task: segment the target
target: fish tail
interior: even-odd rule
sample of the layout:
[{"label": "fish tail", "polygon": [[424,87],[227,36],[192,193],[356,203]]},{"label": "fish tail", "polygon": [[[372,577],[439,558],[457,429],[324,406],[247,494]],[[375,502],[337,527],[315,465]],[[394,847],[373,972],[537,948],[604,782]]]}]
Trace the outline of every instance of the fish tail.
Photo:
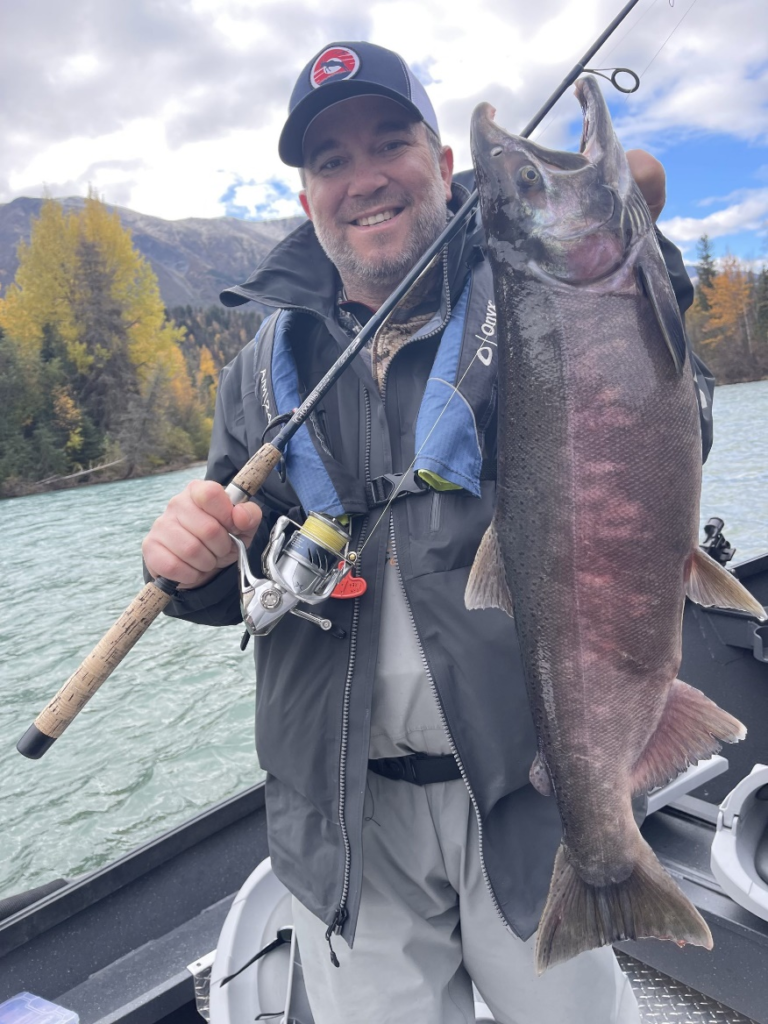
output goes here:
[{"label": "fish tail", "polygon": [[711,933],[703,918],[662,867],[649,845],[643,839],[633,872],[623,881],[602,886],[591,885],[582,879],[570,861],[567,848],[562,843],[557,853],[551,886],[538,931],[535,952],[537,974],[582,952],[621,940],[653,937],[675,941],[680,945],[689,943],[711,949],[713,944]]}]

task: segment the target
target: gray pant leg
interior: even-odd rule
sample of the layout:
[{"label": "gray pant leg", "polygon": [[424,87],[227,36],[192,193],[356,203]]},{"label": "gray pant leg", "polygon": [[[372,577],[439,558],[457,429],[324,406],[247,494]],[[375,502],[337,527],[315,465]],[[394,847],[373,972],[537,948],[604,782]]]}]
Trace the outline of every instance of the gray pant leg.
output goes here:
[{"label": "gray pant leg", "polygon": [[469,1024],[475,1020],[470,979],[463,967],[457,894],[447,880],[424,789],[402,782],[395,782],[370,773],[364,825],[364,870],[361,906],[354,947],[351,951],[343,939],[335,935],[332,942],[341,967],[331,965],[325,925],[293,899],[294,918],[309,1001],[316,1024]]},{"label": "gray pant leg", "polygon": [[535,972],[533,956],[535,936],[524,943],[506,927],[493,903],[482,873],[476,817],[465,788],[451,784],[429,788],[432,813],[437,824],[449,878],[459,894],[463,959],[465,967],[499,1024],[640,1024],[639,1010],[629,982],[620,970],[612,949],[604,948],[587,952],[538,976]]},{"label": "gray pant leg", "polygon": [[460,780],[421,788],[370,774],[364,831],[364,871],[361,907],[354,949],[335,936],[334,945],[341,967],[332,967],[323,924],[294,899],[295,922],[310,1004],[317,1024],[468,1024],[475,1021],[470,975],[499,1024],[640,1024],[637,1002],[610,949],[592,950],[537,977],[533,965],[533,939],[523,943],[504,925],[491,900],[481,870],[476,818],[465,787]]}]

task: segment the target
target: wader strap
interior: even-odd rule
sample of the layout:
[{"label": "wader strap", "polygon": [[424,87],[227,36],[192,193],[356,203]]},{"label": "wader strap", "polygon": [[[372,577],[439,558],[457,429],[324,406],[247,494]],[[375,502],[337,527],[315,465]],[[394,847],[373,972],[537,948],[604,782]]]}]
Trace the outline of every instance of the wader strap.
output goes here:
[{"label": "wader strap", "polygon": [[455,757],[451,754],[441,755],[413,754],[408,756],[378,759],[369,759],[368,765],[369,770],[379,775],[395,780],[402,780],[420,786],[462,778]]},{"label": "wader strap", "polygon": [[286,926],[278,929],[275,939],[264,947],[258,952],[245,964],[233,973],[223,979],[220,983],[220,987],[227,984],[255,962],[271,951],[283,945],[291,942],[293,930],[292,926]]}]

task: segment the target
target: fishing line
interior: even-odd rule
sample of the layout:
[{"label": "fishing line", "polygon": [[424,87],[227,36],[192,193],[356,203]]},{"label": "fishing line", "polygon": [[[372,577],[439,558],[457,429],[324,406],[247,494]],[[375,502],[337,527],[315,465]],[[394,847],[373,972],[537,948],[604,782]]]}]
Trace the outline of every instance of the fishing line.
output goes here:
[{"label": "fishing line", "polygon": [[[659,0],[652,0],[652,2],[636,20],[605,54],[602,59],[607,60],[616,49],[636,28],[644,17],[655,7]],[[554,112],[548,120],[541,127],[535,136],[535,141],[539,141],[558,117]],[[606,70],[612,70],[616,72],[620,70],[624,71],[629,69],[597,69],[597,73]],[[619,91],[626,91],[612,81]],[[674,6],[675,0],[669,0],[670,6]],[[596,69],[589,69],[594,73]],[[533,134],[530,138],[534,139]],[[606,77],[604,74],[600,77]],[[636,88],[630,91],[636,91]]]},{"label": "fishing line", "polygon": [[[697,0],[693,0],[693,1],[688,9],[677,24],[670,33],[662,45],[640,75],[641,79],[645,75],[649,68],[677,30],[688,15],[697,2]],[[670,0],[670,6],[674,7],[674,0]]]},{"label": "fishing line", "polygon": [[[659,0],[653,0],[650,6],[645,9],[645,10],[618,40],[614,44],[605,54],[603,59],[607,60],[614,51],[637,27],[646,15],[655,7]],[[670,7],[674,7],[674,0],[669,0]]]},{"label": "fishing line", "polygon": [[[625,68],[585,69],[589,73],[597,74],[609,80],[619,92],[624,93],[627,97],[637,91],[643,77],[656,58],[663,49],[685,19],[697,0],[693,0],[691,5],[680,20],[675,26],[659,49],[639,75]],[[618,47],[623,42],[635,31],[640,23],[651,11],[660,0],[654,0],[605,54],[603,59],[607,60]],[[622,87],[614,78],[620,71],[630,74],[636,83],[633,88]],[[550,118],[536,135],[536,141],[540,140],[550,128],[558,116],[553,112]],[[675,7],[675,0],[668,0],[670,9]],[[601,72],[613,70],[613,75],[609,77]]]}]

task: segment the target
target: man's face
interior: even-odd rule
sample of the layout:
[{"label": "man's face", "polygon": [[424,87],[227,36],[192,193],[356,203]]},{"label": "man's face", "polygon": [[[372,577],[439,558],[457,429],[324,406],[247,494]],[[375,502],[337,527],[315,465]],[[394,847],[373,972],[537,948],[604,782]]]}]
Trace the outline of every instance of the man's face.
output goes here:
[{"label": "man's face", "polygon": [[339,270],[345,285],[363,282],[393,288],[444,228],[446,221],[446,202],[449,198],[453,156],[447,146],[438,159],[429,141],[424,123],[414,122],[402,106],[385,97],[370,96],[350,98],[323,111],[311,124],[304,139],[305,187],[300,198],[326,253]]}]

